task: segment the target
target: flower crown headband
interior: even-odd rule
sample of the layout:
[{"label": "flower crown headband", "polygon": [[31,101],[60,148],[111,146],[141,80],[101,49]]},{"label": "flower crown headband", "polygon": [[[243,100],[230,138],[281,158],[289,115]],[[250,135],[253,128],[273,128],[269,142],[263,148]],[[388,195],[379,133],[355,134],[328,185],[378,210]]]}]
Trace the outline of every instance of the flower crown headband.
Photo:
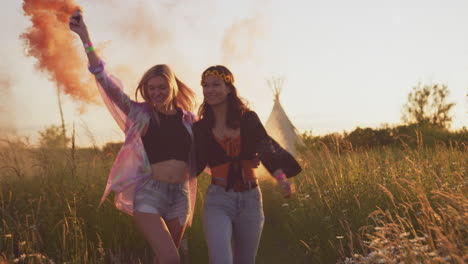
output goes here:
[{"label": "flower crown headband", "polygon": [[220,77],[224,82],[228,83],[232,83],[234,82],[232,76],[224,73],[220,73],[218,70],[214,69],[215,70],[208,70],[203,74],[202,81],[202,83],[206,76],[212,75]]}]

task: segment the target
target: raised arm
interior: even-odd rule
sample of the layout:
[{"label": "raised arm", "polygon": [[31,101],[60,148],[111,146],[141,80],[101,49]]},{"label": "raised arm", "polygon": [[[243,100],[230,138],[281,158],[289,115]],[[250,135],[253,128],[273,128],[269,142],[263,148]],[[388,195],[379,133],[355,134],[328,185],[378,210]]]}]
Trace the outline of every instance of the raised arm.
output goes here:
[{"label": "raised arm", "polygon": [[94,74],[98,83],[102,88],[105,95],[103,95],[104,101],[108,104],[106,96],[126,115],[128,115],[132,104],[130,98],[123,91],[120,81],[108,74],[104,69],[104,64],[98,55],[91,41],[88,30],[83,18],[81,11],[77,10],[70,18],[69,25],[71,30],[79,36],[83,44],[88,59],[90,72]]},{"label": "raised arm", "polygon": [[91,42],[88,30],[80,10],[77,10],[70,18],[69,24],[71,30],[77,34],[80,38],[85,48],[87,57],[89,62],[90,68],[97,69],[100,65],[100,59],[96,51],[88,46]]}]

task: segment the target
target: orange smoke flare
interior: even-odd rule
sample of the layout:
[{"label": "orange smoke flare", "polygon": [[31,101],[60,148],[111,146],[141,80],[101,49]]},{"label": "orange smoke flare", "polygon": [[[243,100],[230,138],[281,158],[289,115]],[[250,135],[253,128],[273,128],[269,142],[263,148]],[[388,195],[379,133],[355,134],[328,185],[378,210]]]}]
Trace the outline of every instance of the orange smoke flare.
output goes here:
[{"label": "orange smoke flare", "polygon": [[57,85],[60,90],[71,97],[72,99],[82,103],[81,108],[82,111],[85,103],[97,103],[98,94],[94,82],[89,78],[89,74],[84,66],[86,63],[73,44],[75,38],[68,25],[70,15],[79,7],[73,0],[24,0],[23,5],[23,10],[25,15],[30,17],[32,25],[21,37],[26,43],[28,55],[36,58],[38,61],[36,65],[40,71],[46,72],[49,76]]}]

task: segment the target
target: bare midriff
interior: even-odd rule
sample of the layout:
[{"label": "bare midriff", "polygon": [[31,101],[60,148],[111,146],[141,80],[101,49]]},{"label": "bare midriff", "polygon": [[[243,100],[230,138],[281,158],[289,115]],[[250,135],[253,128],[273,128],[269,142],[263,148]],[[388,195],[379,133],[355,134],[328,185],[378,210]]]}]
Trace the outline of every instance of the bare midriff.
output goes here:
[{"label": "bare midriff", "polygon": [[189,178],[189,170],[187,162],[182,161],[173,159],[172,160],[168,160],[152,164],[151,163],[152,175],[153,179],[164,182],[171,183],[181,183],[185,181]]}]

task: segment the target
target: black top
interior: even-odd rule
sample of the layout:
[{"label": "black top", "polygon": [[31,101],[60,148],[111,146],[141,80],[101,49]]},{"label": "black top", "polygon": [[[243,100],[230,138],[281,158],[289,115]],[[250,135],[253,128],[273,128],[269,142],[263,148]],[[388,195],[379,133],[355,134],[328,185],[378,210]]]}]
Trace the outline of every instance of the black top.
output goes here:
[{"label": "black top", "polygon": [[[279,145],[276,141],[271,138],[267,133],[256,113],[252,111],[248,111],[241,116],[240,125],[241,149],[239,156],[235,158],[239,160],[251,160],[258,152],[262,163],[271,174],[278,169],[282,169],[288,178],[295,176],[300,173],[302,169],[293,156]],[[206,165],[213,167],[217,165],[232,161],[232,157],[227,156],[223,148],[217,142],[213,134],[209,123],[204,118],[194,124],[193,128],[195,140],[197,165],[197,175],[203,171]]]},{"label": "black top", "polygon": [[177,113],[173,115],[168,115],[158,112],[159,120],[159,126],[154,118],[150,119],[148,130],[145,135],[141,137],[147,155],[151,164],[173,159],[188,162],[191,144],[191,137],[187,129],[183,123],[182,118],[183,114],[181,109],[177,109]]}]

